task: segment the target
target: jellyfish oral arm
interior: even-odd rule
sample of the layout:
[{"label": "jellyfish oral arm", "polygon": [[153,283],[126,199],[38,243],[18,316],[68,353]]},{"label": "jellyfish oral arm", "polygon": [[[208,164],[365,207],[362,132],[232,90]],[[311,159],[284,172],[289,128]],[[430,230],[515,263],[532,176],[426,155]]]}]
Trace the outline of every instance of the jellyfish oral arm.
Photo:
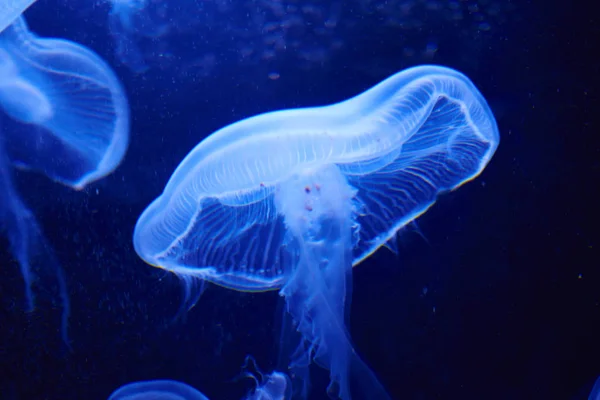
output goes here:
[{"label": "jellyfish oral arm", "polygon": [[14,256],[20,265],[25,285],[27,303],[26,307],[27,311],[33,311],[35,302],[35,298],[32,288],[34,278],[29,259],[29,246],[30,238],[35,236],[38,228],[35,219],[27,207],[23,204],[16,191],[10,173],[8,161],[4,152],[0,135],[0,190],[2,190],[2,196],[0,196],[0,234],[4,234],[7,236],[10,248]]},{"label": "jellyfish oral arm", "polygon": [[[383,389],[354,351],[345,324],[346,314],[350,304],[351,291],[352,253],[353,197],[355,192],[336,165],[327,165],[316,169],[299,173],[279,186],[276,201],[278,211],[284,215],[288,236],[289,269],[286,273],[286,282],[280,293],[286,299],[287,311],[295,322],[295,328],[302,337],[301,343],[291,357],[290,370],[300,369],[311,361],[330,371],[330,384],[327,391],[332,398],[350,399],[350,374],[356,377],[352,370],[361,372],[360,380],[369,380],[366,385],[368,394],[383,393],[381,399],[388,398]],[[308,376],[297,377],[305,381],[303,386],[307,386]]]},{"label": "jellyfish oral arm", "polygon": [[[322,271],[316,254],[325,255],[325,244],[305,243],[300,249],[301,257],[294,273],[280,293],[286,298],[287,311],[295,321],[297,331],[302,335],[303,340],[295,354],[295,359],[291,359],[291,367],[313,361],[330,371],[331,382],[328,388],[328,392],[336,393],[342,399],[349,398],[349,387],[347,382],[349,373],[348,366],[352,347],[348,339],[344,321],[344,309],[345,291],[338,290],[344,286],[344,263],[336,263],[337,260],[329,259],[326,266]],[[336,288],[328,288],[327,281],[332,281]],[[342,279],[336,283],[334,275]],[[305,355],[301,348],[308,352]],[[349,263],[345,265],[352,267]]]}]

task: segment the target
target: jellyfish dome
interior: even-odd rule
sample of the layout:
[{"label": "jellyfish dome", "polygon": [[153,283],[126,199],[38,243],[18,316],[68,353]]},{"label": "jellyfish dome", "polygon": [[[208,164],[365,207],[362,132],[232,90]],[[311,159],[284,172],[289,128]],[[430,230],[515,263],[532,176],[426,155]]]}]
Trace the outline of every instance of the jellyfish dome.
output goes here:
[{"label": "jellyfish dome", "polygon": [[38,170],[53,179],[78,189],[93,181],[108,175],[119,165],[127,148],[129,132],[129,112],[127,99],[115,74],[103,60],[90,50],[78,44],[66,40],[41,38],[30,32],[23,17],[19,17],[0,34],[0,110],[10,117],[12,124],[3,131],[6,150],[14,166]]},{"label": "jellyfish dome", "polygon": [[0,32],[1,32],[15,21],[27,8],[33,4],[37,0],[3,0],[0,4]]},{"label": "jellyfish dome", "polygon": [[[439,192],[455,188],[477,176],[489,162],[499,142],[498,130],[492,114],[483,97],[465,76],[451,69],[435,66],[422,66],[409,69],[392,76],[371,89],[349,100],[330,106],[272,112],[243,120],[221,129],[198,144],[179,165],[160,196],[143,212],[135,227],[134,244],[138,255],[150,264],[179,273],[195,275],[221,285],[241,290],[261,290],[278,289],[283,283],[285,240],[285,225],[281,210],[277,208],[276,199],[283,185],[303,169],[315,170],[324,165],[333,165],[355,189],[352,264],[357,264],[384,244],[400,229],[432,205]],[[308,195],[303,187],[298,187],[301,195]]]},{"label": "jellyfish dome", "polygon": [[455,189],[480,174],[490,160],[499,143],[499,133],[492,113],[482,96],[469,79],[459,72],[439,66],[420,66],[400,72],[354,98],[328,106],[272,112],[245,119],[221,129],[198,144],[179,165],[160,196],[142,213],[136,225],[133,238],[135,250],[147,263],[172,271],[180,276],[201,278],[236,290],[256,291],[278,289],[286,301],[286,309],[302,339],[294,352],[288,355],[293,388],[302,388],[299,398],[308,397],[309,375],[305,366],[313,363],[329,371],[330,381],[327,391],[330,397],[346,400],[359,390],[362,398],[389,398],[375,376],[354,350],[345,325],[350,302],[352,268],[390,240],[400,229],[426,211],[441,192]]},{"label": "jellyfish dome", "polygon": [[140,381],[124,385],[111,394],[108,400],[199,400],[209,400],[201,392],[184,383],[172,380],[155,380],[151,381]]}]

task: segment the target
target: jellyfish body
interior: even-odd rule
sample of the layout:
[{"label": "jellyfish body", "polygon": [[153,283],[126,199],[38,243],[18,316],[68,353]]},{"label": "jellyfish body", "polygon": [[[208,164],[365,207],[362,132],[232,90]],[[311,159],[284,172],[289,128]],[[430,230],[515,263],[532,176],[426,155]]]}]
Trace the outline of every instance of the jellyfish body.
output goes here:
[{"label": "jellyfish body", "polygon": [[306,398],[309,385],[307,366],[313,361],[330,372],[329,395],[346,400],[358,390],[364,398],[388,398],[379,382],[353,349],[346,327],[351,291],[351,269],[391,239],[397,231],[427,210],[440,192],[454,189],[481,173],[498,146],[499,136],[495,120],[484,99],[469,79],[456,71],[438,66],[421,66],[402,71],[354,98],[329,106],[273,112],[246,119],[221,129],[201,142],[178,166],[161,195],[140,216],[134,232],[134,246],[140,257],[150,264],[172,271],[181,276],[194,276],[237,290],[256,291],[276,289],[285,297],[288,312],[302,341],[290,358],[290,372],[296,396]]},{"label": "jellyfish body", "polygon": [[0,4],[0,32],[13,23],[27,8],[33,4],[37,0],[3,0]]},{"label": "jellyfish body", "polygon": [[53,270],[63,303],[63,335],[66,335],[69,306],[65,281],[62,270],[43,236],[34,216],[21,200],[13,185],[9,167],[34,169],[55,180],[77,189],[110,173],[120,162],[126,149],[128,140],[128,108],[126,98],[118,81],[108,66],[94,53],[82,46],[65,40],[39,38],[30,32],[23,17],[17,17],[12,24],[0,33],[0,117],[2,124],[0,154],[2,160],[0,185],[3,195],[0,204],[1,221],[13,254],[20,265],[26,286],[27,310],[33,310],[35,303],[33,288],[36,276]]},{"label": "jellyfish body", "polygon": [[38,170],[53,179],[78,189],[111,173],[121,161],[127,148],[129,131],[129,114],[126,96],[118,80],[108,65],[92,51],[73,42],[57,39],[40,38],[30,32],[24,19],[20,17],[0,34],[0,108],[19,125],[5,132],[7,151],[14,165],[25,168]]},{"label": "jellyfish body", "polygon": [[158,400],[209,400],[201,392],[184,383],[172,380],[154,380],[152,381],[140,381],[124,385],[118,389],[109,396],[108,400],[145,400],[149,399]]}]

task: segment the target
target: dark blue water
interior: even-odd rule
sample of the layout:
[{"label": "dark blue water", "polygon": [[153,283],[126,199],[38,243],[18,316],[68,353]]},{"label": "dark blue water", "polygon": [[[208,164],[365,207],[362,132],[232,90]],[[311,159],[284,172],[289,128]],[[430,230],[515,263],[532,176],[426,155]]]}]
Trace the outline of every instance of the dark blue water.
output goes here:
[{"label": "dark blue water", "polygon": [[[14,179],[25,201],[35,213],[66,274],[71,304],[69,335],[71,350],[66,349],[59,333],[61,307],[53,286],[45,290],[34,313],[24,313],[24,288],[18,265],[10,258],[5,242],[0,240],[0,399],[105,399],[116,387],[135,380],[174,379],[193,385],[212,399],[239,399],[253,386],[251,380],[236,380],[245,356],[251,353],[265,372],[276,366],[279,301],[277,293],[240,293],[211,285],[183,319],[173,321],[182,301],[181,286],[176,277],[144,264],[133,251],[131,237],[136,218],[161,191],[176,166],[199,141],[222,126],[260,112],[338,102],[363,91],[401,69],[425,62],[454,67],[470,77],[490,103],[500,127],[501,144],[482,176],[454,192],[443,195],[432,209],[398,236],[398,255],[382,249],[355,269],[350,331],[356,348],[395,399],[582,399],[600,373],[600,263],[597,209],[600,172],[600,143],[598,137],[598,20],[573,6],[502,1],[458,2],[463,18],[454,22],[445,1],[405,10],[406,1],[289,2],[335,13],[339,28],[321,36],[308,28],[294,36],[300,47],[274,59],[263,56],[264,30],[248,29],[270,22],[244,19],[260,2],[197,21],[182,19],[183,28],[144,43],[150,69],[137,75],[119,61],[106,21],[110,5],[95,2],[41,0],[25,14],[32,30],[41,35],[66,38],[88,46],[111,64],[125,86],[131,106],[131,144],[123,163],[113,174],[77,193],[34,173],[17,172]],[[243,61],[231,55],[233,47],[245,42],[255,52]],[[316,390],[310,399],[324,398]]]}]

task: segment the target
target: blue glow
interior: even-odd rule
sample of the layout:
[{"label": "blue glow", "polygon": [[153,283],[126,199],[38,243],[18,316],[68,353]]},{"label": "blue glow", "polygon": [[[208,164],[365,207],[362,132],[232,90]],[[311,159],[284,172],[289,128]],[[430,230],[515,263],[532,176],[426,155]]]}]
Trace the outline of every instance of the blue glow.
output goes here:
[{"label": "blue glow", "polygon": [[237,290],[256,291],[278,289],[286,300],[287,310],[301,339],[296,351],[288,355],[294,390],[304,398],[308,397],[309,383],[308,366],[313,362],[330,371],[329,396],[350,399],[352,392],[359,391],[364,398],[386,399],[387,395],[371,371],[354,351],[345,325],[350,304],[352,268],[382,246],[402,228],[427,210],[441,192],[455,189],[480,174],[490,160],[499,143],[499,134],[493,114],[484,99],[469,79],[457,71],[437,66],[421,66],[402,71],[352,99],[328,106],[271,112],[246,119],[221,129],[198,144],[179,165],[160,196],[140,215],[133,237],[136,253],[149,264],[169,270],[186,279],[196,277]]},{"label": "blue glow", "polygon": [[108,400],[198,400],[209,400],[203,394],[190,386],[184,383],[172,380],[154,380],[152,381],[140,381],[124,385],[111,394]]}]

